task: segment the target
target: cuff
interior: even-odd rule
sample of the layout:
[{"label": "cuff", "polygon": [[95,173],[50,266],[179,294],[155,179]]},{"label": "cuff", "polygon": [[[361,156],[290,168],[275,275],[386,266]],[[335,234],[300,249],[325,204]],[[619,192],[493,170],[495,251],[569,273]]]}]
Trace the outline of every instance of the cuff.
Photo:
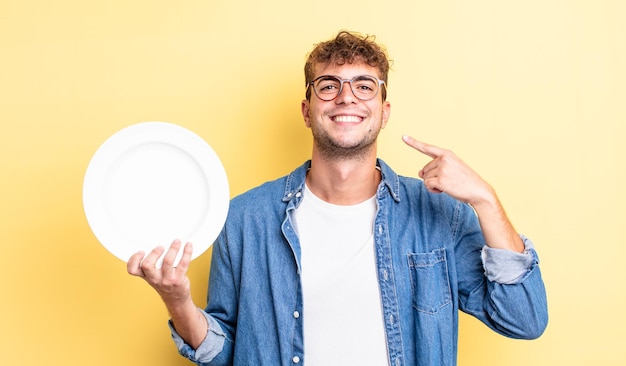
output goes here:
[{"label": "cuff", "polygon": [[524,252],[520,253],[504,249],[497,249],[484,246],[482,250],[481,256],[486,277],[490,281],[502,284],[514,284],[522,282],[523,280],[533,267],[539,263],[537,255],[534,249],[534,245],[531,240],[522,235],[519,235],[525,246]]},{"label": "cuff", "polygon": [[225,339],[225,335],[216,320],[204,311],[202,311],[203,315],[207,318],[208,328],[207,335],[199,347],[195,350],[182,339],[175,329],[172,322],[168,320],[168,325],[170,329],[172,338],[180,354],[193,362],[208,362],[214,358],[219,354],[223,347]]}]

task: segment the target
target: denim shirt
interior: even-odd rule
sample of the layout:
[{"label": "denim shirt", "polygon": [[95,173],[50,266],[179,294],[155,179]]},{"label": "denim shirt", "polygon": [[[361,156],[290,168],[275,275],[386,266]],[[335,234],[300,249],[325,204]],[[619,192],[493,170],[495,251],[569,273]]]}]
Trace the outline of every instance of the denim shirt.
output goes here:
[{"label": "denim shirt", "polygon": [[[531,339],[541,336],[547,324],[547,300],[536,253],[525,237],[526,255],[502,250],[484,250],[485,244],[476,215],[470,206],[453,199],[449,195],[429,193],[420,179],[399,176],[379,158],[377,162],[383,177],[376,194],[378,208],[374,225],[374,248],[390,365],[457,365],[458,309],[474,316],[496,332],[512,338]],[[207,306],[204,312],[210,328],[205,339],[195,351],[177,335],[171,323],[172,335],[180,353],[200,365],[306,365],[303,340],[303,312],[299,240],[293,225],[293,212],[299,206],[309,161],[286,176],[253,189],[233,199],[225,226],[213,247]],[[505,284],[495,281],[512,276]]]}]

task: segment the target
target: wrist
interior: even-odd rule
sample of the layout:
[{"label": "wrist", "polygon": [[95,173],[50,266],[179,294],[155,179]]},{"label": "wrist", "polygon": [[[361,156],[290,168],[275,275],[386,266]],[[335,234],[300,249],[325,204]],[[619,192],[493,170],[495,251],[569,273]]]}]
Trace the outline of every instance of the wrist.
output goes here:
[{"label": "wrist", "polygon": [[186,298],[181,300],[171,301],[165,301],[165,304],[168,311],[172,318],[189,318],[195,316],[197,309],[196,305],[192,302],[191,295]]},{"label": "wrist", "polygon": [[491,186],[487,186],[481,195],[479,195],[472,200],[468,202],[478,214],[481,212],[501,212],[502,210],[501,204],[494,190]]}]

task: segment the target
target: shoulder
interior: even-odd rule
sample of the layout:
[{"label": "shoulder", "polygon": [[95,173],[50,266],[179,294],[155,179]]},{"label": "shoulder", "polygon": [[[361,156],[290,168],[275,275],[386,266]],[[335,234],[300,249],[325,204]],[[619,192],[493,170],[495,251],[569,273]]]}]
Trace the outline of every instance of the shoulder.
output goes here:
[{"label": "shoulder", "polygon": [[231,210],[244,209],[252,207],[262,207],[270,202],[280,202],[282,197],[287,176],[284,176],[274,180],[266,182],[247,191],[234,197],[231,201]]},{"label": "shoulder", "polygon": [[243,193],[235,197],[231,201],[231,209],[256,207],[258,209],[262,209],[268,205],[281,205],[286,204],[290,196],[289,193],[294,194],[303,187],[306,176],[306,172],[310,166],[310,161],[307,161],[287,175],[281,177],[271,181],[266,182]]}]

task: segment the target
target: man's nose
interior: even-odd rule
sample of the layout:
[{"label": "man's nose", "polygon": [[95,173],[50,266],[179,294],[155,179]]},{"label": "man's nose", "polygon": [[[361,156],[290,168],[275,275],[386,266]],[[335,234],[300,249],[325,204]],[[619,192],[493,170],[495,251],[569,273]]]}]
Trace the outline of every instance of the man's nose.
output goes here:
[{"label": "man's nose", "polygon": [[357,101],[358,100],[352,90],[352,86],[351,86],[350,82],[346,81],[347,82],[344,82],[342,87],[335,101],[340,104],[343,103],[353,103]]}]

